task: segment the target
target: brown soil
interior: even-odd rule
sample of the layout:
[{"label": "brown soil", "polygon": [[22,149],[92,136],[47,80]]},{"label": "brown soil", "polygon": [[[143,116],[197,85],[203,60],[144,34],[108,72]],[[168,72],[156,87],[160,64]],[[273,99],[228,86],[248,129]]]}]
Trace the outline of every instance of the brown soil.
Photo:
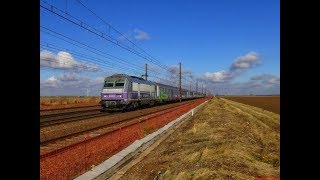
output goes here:
[{"label": "brown soil", "polygon": [[280,114],[280,96],[225,96],[222,98],[224,98],[239,102],[254,106],[259,107],[266,110],[279,114]]},{"label": "brown soil", "polygon": [[188,120],[141,161],[128,170],[120,179],[206,179],[253,179],[258,176],[262,176],[279,177],[280,171],[280,115],[251,106],[220,98],[215,98],[210,101],[190,119]]}]

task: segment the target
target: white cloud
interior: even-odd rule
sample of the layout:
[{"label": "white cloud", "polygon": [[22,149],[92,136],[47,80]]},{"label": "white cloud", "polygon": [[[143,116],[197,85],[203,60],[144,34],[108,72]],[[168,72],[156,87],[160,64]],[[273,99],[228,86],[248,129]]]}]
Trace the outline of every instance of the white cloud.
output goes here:
[{"label": "white cloud", "polygon": [[40,85],[45,86],[43,87],[54,88],[59,86],[57,78],[54,76],[51,77],[44,81],[40,81]]},{"label": "white cloud", "polygon": [[249,53],[243,56],[237,58],[230,66],[229,71],[224,71],[224,70],[216,72],[207,72],[201,77],[199,77],[199,79],[215,83],[219,83],[229,81],[233,79],[237,76],[241,75],[242,73],[250,68],[255,67],[253,66],[259,63],[259,57],[257,53],[255,52],[249,52]]},{"label": "white cloud", "polygon": [[[175,82],[178,83],[179,74],[180,72],[179,65],[169,65],[168,67],[167,65],[168,75],[169,79],[170,79]],[[196,76],[194,72],[192,70],[188,69],[182,67],[182,72],[181,72],[184,79],[183,81],[187,80],[188,81],[194,81],[196,80]]]},{"label": "white cloud", "polygon": [[122,41],[120,42],[130,47],[132,46],[132,43],[128,41],[135,41],[133,40],[142,41],[150,40],[151,38],[149,34],[150,33],[148,33],[137,28],[136,28],[132,30],[130,30],[122,35],[118,37],[117,36],[117,40]]},{"label": "white cloud", "polygon": [[208,90],[214,93],[223,94],[245,95],[252,94],[263,95],[276,94],[280,94],[280,77],[270,74],[262,74],[256,75],[252,77],[246,82],[231,82],[231,80],[240,75],[244,72],[251,68],[260,63],[259,55],[255,52],[250,52],[243,56],[236,58],[234,62],[230,66],[228,71],[206,72],[203,76],[199,77],[202,81],[206,81],[207,87]]},{"label": "white cloud", "polygon": [[134,39],[141,41],[145,40],[149,40],[150,38],[149,34],[148,33],[136,28],[135,30],[134,28]]},{"label": "white cloud", "polygon": [[264,84],[270,84],[279,85],[280,83],[280,77],[274,76],[276,75],[268,74],[258,74],[260,75],[256,75],[250,78],[250,80],[263,83]]},{"label": "white cloud", "polygon": [[51,76],[53,77],[48,78],[48,82],[56,82],[58,80],[54,77],[56,76]]},{"label": "white cloud", "polygon": [[252,80],[264,80],[269,79],[276,76],[269,74],[258,74],[250,78]]},{"label": "white cloud", "polygon": [[102,77],[96,77],[98,78],[94,79],[95,82],[100,83],[104,82],[104,79],[106,78]]},{"label": "white cloud", "polygon": [[56,69],[73,70],[76,71],[97,71],[101,68],[100,67],[92,63],[86,63],[80,62],[73,58],[71,54],[67,52],[63,51],[61,51],[56,54],[46,50],[44,50],[40,52],[40,65],[46,67],[48,67]]},{"label": "white cloud", "polygon": [[[232,83],[231,80],[258,64],[260,61],[259,55],[255,52],[250,52],[243,56],[236,58],[234,62],[230,66],[229,70],[226,71],[224,70],[213,72],[206,72],[201,76],[196,76],[195,73],[188,69],[182,68],[182,73],[184,77],[190,78],[189,80],[193,82],[197,80],[200,84],[204,83],[208,88],[206,89],[214,88],[212,89],[219,88],[220,93],[222,92],[232,94],[279,94],[279,85],[280,83],[279,78],[273,75],[257,75],[251,78],[248,82],[242,83]],[[178,83],[179,65],[172,65],[168,67],[169,75],[169,79]],[[170,83],[163,80],[159,82],[170,84]],[[182,81],[186,82],[185,79]]]},{"label": "white cloud", "polygon": [[261,75],[256,75],[252,77],[248,81],[244,82],[232,83],[227,81],[222,83],[208,84],[208,88],[206,88],[215,94],[239,95],[248,95],[252,94],[257,95],[271,95],[280,94],[280,79],[278,76],[270,74],[259,74]]},{"label": "white cloud", "polygon": [[214,73],[206,72],[204,75],[204,79],[205,79],[211,82],[224,82],[230,79],[231,78],[231,74],[228,72],[224,71],[221,71],[217,72],[212,72]]},{"label": "white cloud", "polygon": [[93,78],[85,76],[82,76],[78,74],[74,73],[66,73],[56,76],[52,76],[45,80],[40,80],[40,95],[85,95],[86,91],[86,89],[90,89],[91,95],[99,95],[101,89],[103,85],[103,83],[104,77],[97,77]]},{"label": "white cloud", "polygon": [[280,84],[280,78],[274,77],[276,78],[272,78],[269,80],[268,81],[269,84]]},{"label": "white cloud", "polygon": [[249,53],[243,56],[237,58],[232,64],[230,68],[230,71],[240,70],[244,70],[250,68],[256,64],[259,63],[259,57],[257,53],[255,52],[249,52]]},{"label": "white cloud", "polygon": [[178,65],[172,65],[168,67],[168,70],[171,75],[178,75],[179,73],[179,69]]},{"label": "white cloud", "polygon": [[[168,66],[168,69],[169,73],[173,74],[174,75],[178,75],[180,70],[179,67],[179,65],[172,65]],[[194,75],[194,72],[192,70],[188,69],[186,69],[182,67],[182,74],[184,74],[186,76]]]}]

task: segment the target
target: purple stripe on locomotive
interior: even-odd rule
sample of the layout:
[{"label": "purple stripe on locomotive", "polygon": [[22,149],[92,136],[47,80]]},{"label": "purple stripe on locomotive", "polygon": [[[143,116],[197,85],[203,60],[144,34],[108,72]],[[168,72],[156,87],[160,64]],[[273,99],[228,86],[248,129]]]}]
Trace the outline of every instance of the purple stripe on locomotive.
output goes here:
[{"label": "purple stripe on locomotive", "polygon": [[124,93],[101,93],[101,99],[104,100],[117,100],[128,99],[128,95],[125,91]]},{"label": "purple stripe on locomotive", "polygon": [[138,99],[138,92],[130,92],[129,95],[129,99]]},{"label": "purple stripe on locomotive", "polygon": [[[125,92],[123,93],[101,93],[101,99],[104,100],[123,100],[134,99],[138,99],[138,92],[128,92],[130,93]],[[150,98],[150,92],[140,92],[140,98]],[[154,95],[155,95],[155,93],[151,93]]]}]

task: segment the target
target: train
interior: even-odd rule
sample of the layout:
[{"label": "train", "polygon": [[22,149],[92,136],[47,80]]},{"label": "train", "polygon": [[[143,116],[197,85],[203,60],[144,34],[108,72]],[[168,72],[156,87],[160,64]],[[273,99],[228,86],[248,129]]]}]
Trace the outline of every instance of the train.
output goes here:
[{"label": "train", "polygon": [[[180,96],[178,87],[171,86],[160,83],[149,81],[144,79],[140,77],[132,76],[125,74],[115,74],[105,78],[103,87],[102,87],[100,104],[103,110],[116,110],[135,109],[142,106],[152,106],[156,104],[180,101]],[[204,94],[193,91],[182,89],[182,95],[181,100],[193,99],[203,97],[206,95]]]}]

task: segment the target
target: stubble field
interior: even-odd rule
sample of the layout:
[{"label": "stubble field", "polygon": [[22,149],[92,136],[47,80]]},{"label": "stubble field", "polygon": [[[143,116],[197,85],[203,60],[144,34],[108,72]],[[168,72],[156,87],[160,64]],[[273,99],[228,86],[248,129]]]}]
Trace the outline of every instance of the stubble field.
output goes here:
[{"label": "stubble field", "polygon": [[280,171],[280,115],[263,109],[240,103],[222,98],[213,98],[201,110],[188,120],[157,147],[138,163],[126,171],[120,179],[221,179],[243,179],[268,178],[279,179]]}]

